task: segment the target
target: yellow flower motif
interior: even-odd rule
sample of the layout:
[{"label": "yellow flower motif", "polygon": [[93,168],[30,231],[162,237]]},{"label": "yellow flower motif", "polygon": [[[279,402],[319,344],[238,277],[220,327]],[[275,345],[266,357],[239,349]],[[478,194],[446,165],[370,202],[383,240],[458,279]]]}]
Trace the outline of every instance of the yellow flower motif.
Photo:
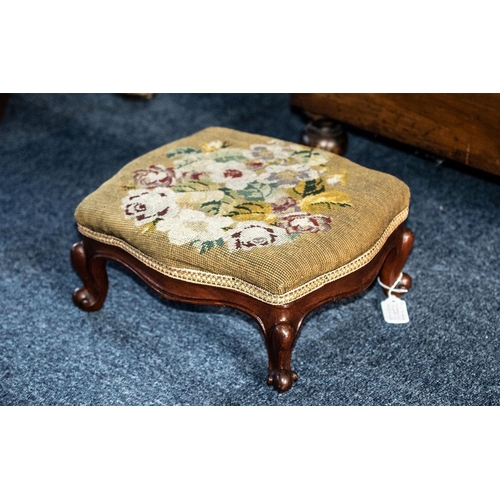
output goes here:
[{"label": "yellow flower motif", "polygon": [[241,222],[244,221],[256,221],[265,222],[268,224],[272,224],[276,221],[276,217],[272,214],[256,213],[250,214],[243,214],[233,215],[232,218],[233,220]]},{"label": "yellow flower motif", "polygon": [[206,143],[202,145],[202,149],[204,153],[210,153],[217,150],[218,150],[228,146],[225,142],[218,140],[214,141],[212,141],[208,143]]},{"label": "yellow flower motif", "polygon": [[351,206],[349,194],[338,191],[326,191],[318,194],[305,197],[300,204],[300,208],[305,212],[314,213],[321,213],[326,209],[332,209],[338,206]]}]

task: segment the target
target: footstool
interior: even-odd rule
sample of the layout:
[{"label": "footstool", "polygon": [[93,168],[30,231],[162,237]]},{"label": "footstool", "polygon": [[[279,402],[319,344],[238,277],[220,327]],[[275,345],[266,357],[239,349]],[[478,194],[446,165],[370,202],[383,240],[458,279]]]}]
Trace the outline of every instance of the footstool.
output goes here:
[{"label": "footstool", "polygon": [[412,279],[401,271],[413,244],[413,233],[402,225],[408,214],[410,195],[408,187],[393,176],[365,168],[337,155],[291,143],[229,129],[212,127],[161,147],[132,161],[79,204],[74,214],[83,240],[72,247],[72,262],[84,285],[73,292],[74,303],[85,311],[96,311],[102,307],[108,291],[106,260],[114,260],[127,267],[165,298],[189,303],[226,306],[245,311],[257,321],[263,333],[269,357],[267,382],[280,391],[289,390],[298,376],[291,368],[291,354],[302,322],[308,313],[327,302],[357,294],[369,287],[377,278],[397,297],[410,288]]}]

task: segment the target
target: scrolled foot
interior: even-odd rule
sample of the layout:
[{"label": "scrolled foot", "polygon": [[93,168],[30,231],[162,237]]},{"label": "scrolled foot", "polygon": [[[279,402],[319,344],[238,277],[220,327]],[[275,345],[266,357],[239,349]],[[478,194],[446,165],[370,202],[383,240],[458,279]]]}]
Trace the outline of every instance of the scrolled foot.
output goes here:
[{"label": "scrolled foot", "polygon": [[401,287],[407,290],[410,290],[413,281],[410,275],[406,273],[403,273],[403,275],[399,282],[398,288],[399,287]]},{"label": "scrolled foot", "polygon": [[[267,379],[267,383],[279,391],[284,392],[289,390],[298,378],[297,373],[291,369],[291,359],[292,349],[297,336],[297,325],[282,317],[276,322],[271,321],[265,334],[269,357],[269,369]],[[289,310],[285,312],[289,315]],[[279,310],[277,314],[279,317]]]},{"label": "scrolled foot", "polygon": [[[412,277],[406,273],[402,273],[403,267],[413,246],[414,236],[413,232],[406,228],[402,228],[397,235],[396,244],[394,248],[389,254],[380,271],[380,280],[385,285],[384,290],[386,296],[389,292],[388,287],[395,285],[395,290],[392,295],[400,297],[412,287]],[[398,293],[398,290],[403,290],[403,293]]]},{"label": "scrolled foot", "polygon": [[96,308],[96,306],[98,299],[94,296],[84,287],[81,287],[74,290],[72,297],[74,304],[82,310],[88,312],[94,311],[100,309],[101,307]]},{"label": "scrolled foot", "polygon": [[298,380],[298,374],[292,370],[282,369],[270,372],[267,378],[267,384],[272,386],[279,391],[282,392],[288,391],[292,386],[294,382]]},{"label": "scrolled foot", "polygon": [[74,290],[72,297],[74,304],[81,309],[87,312],[96,311],[102,308],[108,291],[108,282],[104,259],[93,257],[89,257],[82,241],[73,245],[71,252],[71,260],[76,271],[83,282],[83,286]]}]

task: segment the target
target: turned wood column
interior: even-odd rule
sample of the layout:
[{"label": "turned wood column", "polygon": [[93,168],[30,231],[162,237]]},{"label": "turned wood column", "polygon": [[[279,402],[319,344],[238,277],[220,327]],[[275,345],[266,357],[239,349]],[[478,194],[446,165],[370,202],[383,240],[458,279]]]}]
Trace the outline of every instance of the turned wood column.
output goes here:
[{"label": "turned wood column", "polygon": [[318,148],[343,156],[347,150],[348,142],[347,135],[342,125],[338,122],[328,118],[320,118],[309,122],[304,128],[301,140],[306,145],[311,147]]}]

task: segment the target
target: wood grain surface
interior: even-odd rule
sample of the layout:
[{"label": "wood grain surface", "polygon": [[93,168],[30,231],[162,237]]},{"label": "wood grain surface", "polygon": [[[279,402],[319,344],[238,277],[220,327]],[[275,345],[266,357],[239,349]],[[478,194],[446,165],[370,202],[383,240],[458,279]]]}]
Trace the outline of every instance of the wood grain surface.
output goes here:
[{"label": "wood grain surface", "polygon": [[495,174],[500,176],[500,94],[349,94],[320,93],[316,94],[291,94],[291,105],[309,112],[326,116],[339,121],[430,152],[442,157]]}]

